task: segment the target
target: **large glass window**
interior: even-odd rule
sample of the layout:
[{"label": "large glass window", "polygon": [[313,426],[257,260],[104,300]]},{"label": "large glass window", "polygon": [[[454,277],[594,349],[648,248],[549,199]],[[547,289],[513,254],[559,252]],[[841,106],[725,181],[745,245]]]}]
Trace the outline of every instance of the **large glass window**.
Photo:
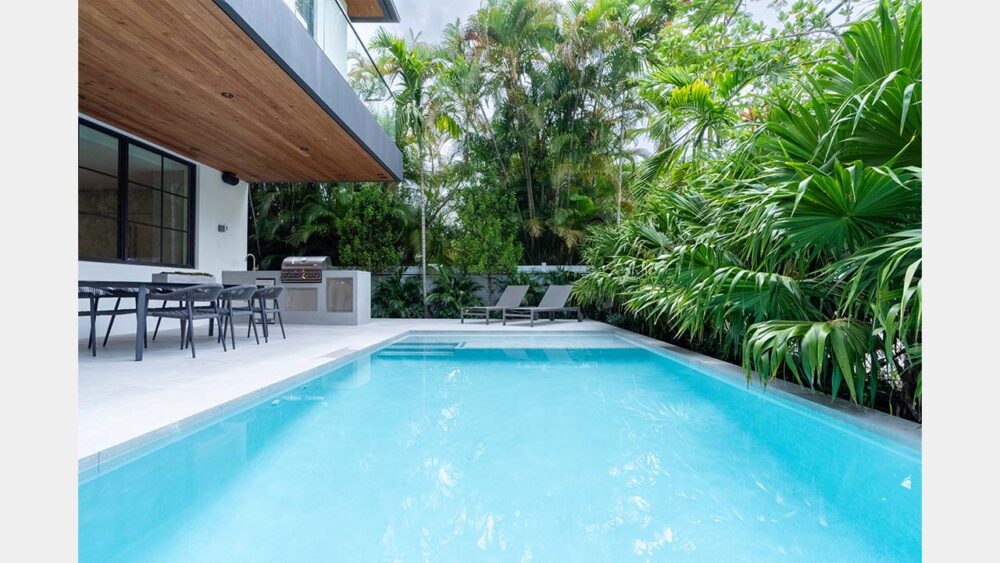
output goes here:
[{"label": "large glass window", "polygon": [[185,266],[193,266],[194,171],[193,166],[121,135],[81,121],[79,128],[79,173],[78,190],[79,212],[79,255],[80,259],[119,260],[140,263]]}]

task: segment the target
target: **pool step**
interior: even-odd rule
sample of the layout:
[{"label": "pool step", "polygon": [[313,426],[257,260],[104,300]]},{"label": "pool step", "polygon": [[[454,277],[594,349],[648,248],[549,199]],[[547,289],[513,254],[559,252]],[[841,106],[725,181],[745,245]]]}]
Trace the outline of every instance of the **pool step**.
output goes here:
[{"label": "pool step", "polygon": [[379,357],[408,358],[412,358],[417,359],[429,357],[446,357],[454,355],[454,350],[458,347],[459,343],[455,342],[431,343],[411,342],[401,342],[390,345],[374,354]]},{"label": "pool step", "polygon": [[436,357],[450,357],[454,355],[453,353],[441,351],[425,352],[401,351],[382,351],[375,354],[376,357],[400,357],[413,358]]},{"label": "pool step", "polygon": [[459,342],[440,342],[434,343],[412,342],[398,342],[389,346],[387,349],[455,349],[459,344]]}]

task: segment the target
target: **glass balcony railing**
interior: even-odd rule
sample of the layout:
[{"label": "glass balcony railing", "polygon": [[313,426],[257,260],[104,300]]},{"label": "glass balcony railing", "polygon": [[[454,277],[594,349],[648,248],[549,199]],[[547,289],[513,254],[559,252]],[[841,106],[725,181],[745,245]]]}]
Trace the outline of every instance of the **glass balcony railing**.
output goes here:
[{"label": "glass balcony railing", "polygon": [[365,45],[347,16],[341,0],[284,0],[285,4],[290,8],[321,49],[349,83],[362,101],[389,136],[394,139],[395,101],[392,93]]}]

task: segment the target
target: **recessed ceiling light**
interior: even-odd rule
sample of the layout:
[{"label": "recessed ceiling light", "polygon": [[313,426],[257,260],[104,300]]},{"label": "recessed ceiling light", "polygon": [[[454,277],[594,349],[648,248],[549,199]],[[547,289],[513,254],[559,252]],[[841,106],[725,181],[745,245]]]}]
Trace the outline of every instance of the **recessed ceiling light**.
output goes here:
[{"label": "recessed ceiling light", "polygon": [[233,94],[229,92],[224,91],[220,93],[222,97],[229,99],[235,98]]}]

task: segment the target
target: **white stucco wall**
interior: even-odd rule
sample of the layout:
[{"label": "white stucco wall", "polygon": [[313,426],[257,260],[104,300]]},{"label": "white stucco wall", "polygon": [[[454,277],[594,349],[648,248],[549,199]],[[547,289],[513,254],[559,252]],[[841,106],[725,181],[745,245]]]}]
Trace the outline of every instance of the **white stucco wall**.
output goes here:
[{"label": "white stucco wall", "polygon": [[[195,267],[189,270],[213,274],[220,282],[222,270],[244,270],[246,266],[247,242],[248,184],[241,181],[236,187],[224,184],[219,171],[194,161],[196,168]],[[166,266],[154,266],[84,261],[78,261],[78,280],[91,280],[150,281],[152,274],[163,271],[185,271],[189,269]],[[112,334],[135,333],[135,315],[126,315],[116,319]],[[80,115],[85,118],[147,143],[187,161],[191,160],[139,137],[115,128],[85,115]],[[78,333],[81,338],[85,338],[89,332],[89,318],[79,318],[78,323]],[[97,323],[98,332],[102,338],[110,317],[99,317]],[[101,308],[113,308],[114,300],[103,300]],[[123,300],[122,308],[134,308],[132,300]],[[86,301],[79,301],[79,310],[86,310]],[[226,225],[226,232],[219,232],[218,225]]]}]

